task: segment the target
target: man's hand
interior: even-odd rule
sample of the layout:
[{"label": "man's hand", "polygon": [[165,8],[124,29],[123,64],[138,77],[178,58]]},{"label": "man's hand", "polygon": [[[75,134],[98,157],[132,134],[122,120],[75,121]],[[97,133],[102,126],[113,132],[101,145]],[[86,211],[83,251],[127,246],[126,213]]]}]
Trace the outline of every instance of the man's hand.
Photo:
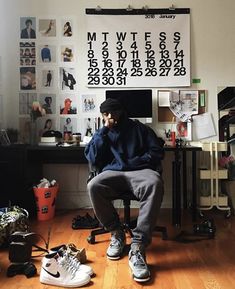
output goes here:
[{"label": "man's hand", "polygon": [[113,118],[108,118],[108,117],[104,120],[105,122],[104,121],[104,126],[105,126],[109,128],[113,128],[112,127],[117,124],[117,120],[116,122]]}]

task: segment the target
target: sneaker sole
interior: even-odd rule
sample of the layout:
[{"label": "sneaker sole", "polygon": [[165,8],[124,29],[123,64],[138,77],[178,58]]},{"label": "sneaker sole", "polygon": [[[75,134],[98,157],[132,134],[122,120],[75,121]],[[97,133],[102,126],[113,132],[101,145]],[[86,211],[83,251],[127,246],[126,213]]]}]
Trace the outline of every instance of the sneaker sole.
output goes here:
[{"label": "sneaker sole", "polygon": [[67,287],[72,288],[79,287],[87,285],[90,281],[90,276],[89,279],[79,282],[81,283],[73,284],[63,284],[61,281],[59,282],[56,280],[53,281],[53,280],[46,278],[40,278],[40,283],[48,285],[52,285],[60,287]]},{"label": "sneaker sole", "polygon": [[133,275],[133,279],[136,281],[142,283],[140,282],[145,282],[149,281],[151,277],[149,275],[149,277],[144,279],[140,279],[136,277]]},{"label": "sneaker sole", "polygon": [[118,260],[122,257],[120,256],[111,256],[107,255],[107,258],[111,260]]}]

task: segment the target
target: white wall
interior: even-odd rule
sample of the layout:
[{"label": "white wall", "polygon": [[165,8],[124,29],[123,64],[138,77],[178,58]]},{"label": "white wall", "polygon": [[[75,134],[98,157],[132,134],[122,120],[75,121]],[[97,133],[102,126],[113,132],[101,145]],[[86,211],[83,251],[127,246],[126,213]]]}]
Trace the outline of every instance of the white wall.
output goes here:
[{"label": "white wall", "polygon": [[[201,84],[193,84],[191,88],[196,89],[205,89],[208,93],[207,110],[213,114],[216,125],[218,120],[217,103],[217,87],[224,86],[235,85],[235,32],[234,34],[235,20],[234,14],[235,8],[235,0],[177,0],[173,1],[160,0],[156,1],[152,0],[148,0],[144,1],[138,0],[127,1],[123,0],[116,1],[104,0],[95,1],[91,0],[72,0],[68,1],[56,0],[0,0],[0,56],[2,59],[2,65],[0,72],[2,75],[2,93],[4,98],[3,109],[4,114],[3,123],[3,127],[18,127],[19,95],[19,30],[20,32],[19,21],[20,17],[24,16],[47,17],[54,17],[59,18],[65,16],[72,16],[77,22],[76,43],[79,53],[77,61],[77,66],[79,82],[79,91],[85,92],[89,91],[85,85],[85,59],[80,56],[86,52],[85,17],[85,8],[95,8],[98,4],[103,8],[126,8],[129,4],[134,8],[142,8],[145,4],[150,8],[167,8],[173,4],[178,8],[191,8],[191,64],[192,78],[201,78]],[[63,175],[59,169],[55,166],[45,166],[45,175],[56,177],[64,183],[69,179],[70,186],[64,186],[60,196],[73,196],[69,206],[80,205],[76,201],[78,196],[85,195],[85,188],[84,183],[77,181],[87,172],[85,168],[81,168],[64,165]],[[104,99],[103,89],[92,89],[99,97],[100,102]],[[153,127],[157,132],[161,133],[162,126],[157,124],[155,115]],[[167,164],[171,156],[167,156],[164,166],[166,166],[166,171],[169,169]],[[165,201],[166,206],[170,205],[170,199],[166,196]],[[166,195],[170,196],[170,187],[166,186]],[[87,201],[85,198],[83,204],[87,206]],[[64,199],[61,197],[61,207]],[[71,174],[74,178],[70,178]]]}]

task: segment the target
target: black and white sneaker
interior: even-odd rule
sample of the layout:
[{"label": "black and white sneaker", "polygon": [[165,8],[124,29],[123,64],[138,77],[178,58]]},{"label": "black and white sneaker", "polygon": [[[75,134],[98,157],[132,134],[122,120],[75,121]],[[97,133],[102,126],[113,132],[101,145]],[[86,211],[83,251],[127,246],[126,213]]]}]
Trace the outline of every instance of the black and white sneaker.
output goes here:
[{"label": "black and white sneaker", "polygon": [[83,271],[78,269],[78,262],[73,263],[69,257],[61,255],[56,252],[47,255],[43,257],[42,261],[42,265],[40,275],[40,283],[64,287],[78,287],[86,285],[90,282],[90,275]]}]

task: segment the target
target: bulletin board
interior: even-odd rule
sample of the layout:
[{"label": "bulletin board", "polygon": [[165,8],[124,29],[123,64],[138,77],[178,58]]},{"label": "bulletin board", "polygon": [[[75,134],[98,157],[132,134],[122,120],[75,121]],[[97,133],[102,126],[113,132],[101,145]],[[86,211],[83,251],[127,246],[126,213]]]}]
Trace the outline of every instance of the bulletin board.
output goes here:
[{"label": "bulletin board", "polygon": [[87,31],[87,71],[86,75],[88,87],[180,87],[190,86],[190,9],[186,8],[179,9],[132,9],[131,11],[124,9],[86,9]]},{"label": "bulletin board", "polygon": [[[157,111],[158,118],[158,122],[168,122],[166,123],[174,122],[176,119],[175,115],[172,112],[169,107],[162,107],[158,106]],[[198,114],[201,114],[206,112],[206,90],[198,90],[199,99],[198,106]]]}]

